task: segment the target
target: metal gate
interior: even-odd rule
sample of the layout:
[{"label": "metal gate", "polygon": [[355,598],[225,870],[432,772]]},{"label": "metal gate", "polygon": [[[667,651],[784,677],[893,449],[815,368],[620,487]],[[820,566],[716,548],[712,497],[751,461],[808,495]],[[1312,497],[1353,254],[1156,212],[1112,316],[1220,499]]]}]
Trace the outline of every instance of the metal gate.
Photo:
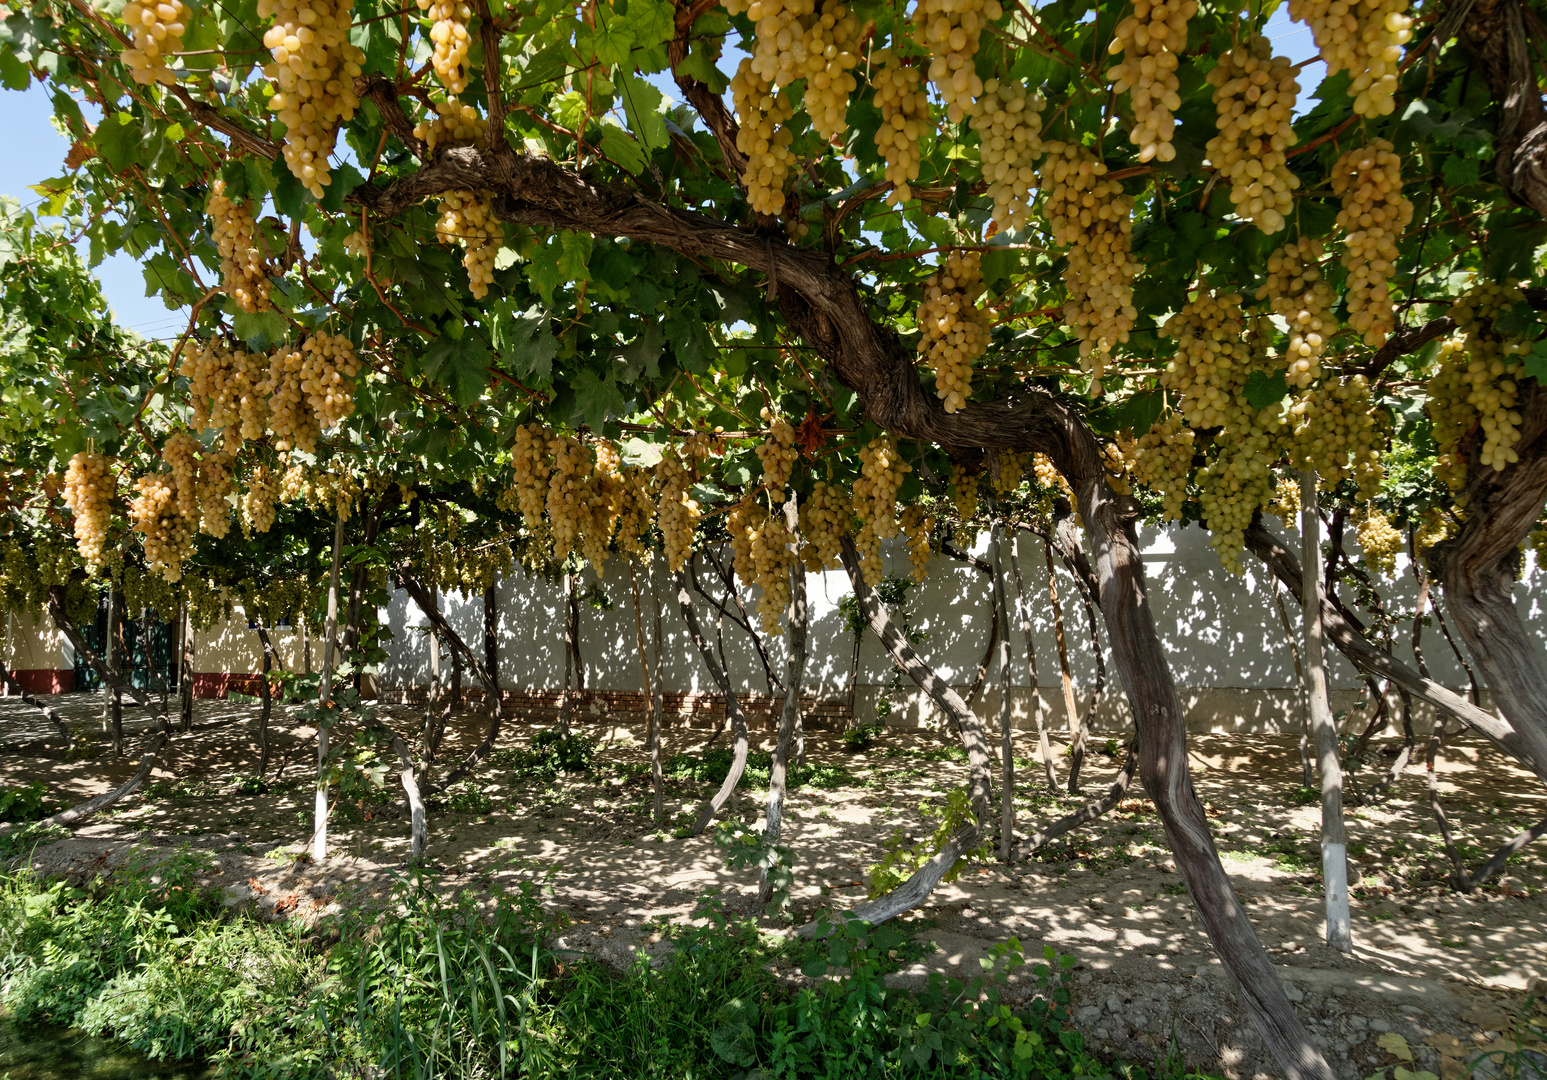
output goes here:
[{"label": "metal gate", "polygon": [[[144,614],[144,618],[122,620],[117,652],[130,685],[137,689],[153,692],[176,689],[177,673],[173,658],[172,626],[152,609]],[[109,604],[104,596],[99,604],[94,621],[79,627],[88,645],[105,660]],[[74,669],[76,690],[93,691],[102,689],[102,681],[94,668],[79,656]],[[148,655],[146,625],[149,621]]]}]

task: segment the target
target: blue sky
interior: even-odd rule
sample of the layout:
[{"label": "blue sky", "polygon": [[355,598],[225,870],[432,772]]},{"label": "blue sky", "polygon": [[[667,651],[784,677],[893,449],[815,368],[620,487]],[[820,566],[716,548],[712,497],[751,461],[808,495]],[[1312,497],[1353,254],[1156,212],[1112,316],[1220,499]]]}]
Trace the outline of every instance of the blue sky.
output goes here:
[{"label": "blue sky", "polygon": [[[29,187],[61,173],[69,144],[52,126],[48,94],[44,86],[35,83],[25,91],[0,90],[0,115],[6,116],[8,153],[0,156],[0,192],[18,199],[24,206],[33,206],[41,200]],[[186,325],[186,316],[168,310],[159,299],[146,297],[139,265],[133,258],[121,255],[109,258],[96,269],[108,300],[119,323],[149,338],[174,339]],[[1286,9],[1281,6],[1265,28],[1277,51],[1298,63],[1314,54],[1314,46],[1308,28],[1288,20]],[[1319,62],[1303,71],[1299,80],[1304,94],[1309,94],[1321,79],[1322,66]]]}]

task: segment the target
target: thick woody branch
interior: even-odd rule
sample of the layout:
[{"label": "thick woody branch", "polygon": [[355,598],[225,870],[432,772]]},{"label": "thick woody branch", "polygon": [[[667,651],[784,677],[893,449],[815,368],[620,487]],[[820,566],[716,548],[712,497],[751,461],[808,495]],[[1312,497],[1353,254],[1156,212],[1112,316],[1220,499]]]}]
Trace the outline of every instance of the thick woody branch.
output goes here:
[{"label": "thick woody branch", "polygon": [[689,103],[694,107],[715,139],[725,161],[738,177],[745,173],[748,161],[737,146],[738,125],[734,117],[726,107],[723,98],[704,83],[682,72],[679,68],[689,52],[691,28],[700,16],[717,5],[720,0],[678,0],[675,16],[676,33],[668,48],[668,56],[675,83]]}]

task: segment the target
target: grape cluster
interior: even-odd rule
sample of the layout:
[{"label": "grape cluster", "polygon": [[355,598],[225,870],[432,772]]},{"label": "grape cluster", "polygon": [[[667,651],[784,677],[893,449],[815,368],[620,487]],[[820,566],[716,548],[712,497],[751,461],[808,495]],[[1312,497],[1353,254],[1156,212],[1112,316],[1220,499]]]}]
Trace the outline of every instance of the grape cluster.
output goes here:
[{"label": "grape cluster", "polygon": [[261,438],[267,425],[269,410],[267,395],[269,358],[230,347],[217,338],[185,344],[178,371],[190,380],[189,392],[193,426],[201,430],[226,429],[227,445]]},{"label": "grape cluster", "polygon": [[784,125],[791,119],[794,110],[787,93],[753,71],[753,59],[745,58],[730,83],[735,113],[738,121],[737,148],[748,158],[744,177],[750,206],[755,213],[777,216],[783,211],[785,183],[795,160],[791,148],[792,134]]},{"label": "grape cluster", "polygon": [[72,456],[64,476],[64,499],[73,514],[73,531],[79,556],[89,567],[100,567],[105,563],[104,548],[110,523],[112,502],[116,495],[116,476],[113,458],[83,451]]},{"label": "grape cluster", "polygon": [[1197,0],[1136,0],[1133,13],[1118,24],[1108,52],[1125,54],[1124,60],[1105,72],[1116,93],[1129,92],[1136,124],[1128,135],[1131,143],[1139,147],[1139,160],[1169,162],[1176,156],[1172,143],[1175,125],[1174,111],[1181,106],[1177,73],[1179,58],[1187,43],[1187,22],[1198,10]]},{"label": "grape cluster", "polygon": [[1118,182],[1103,179],[1108,168],[1078,143],[1049,142],[1039,172],[1039,186],[1048,193],[1042,210],[1057,243],[1068,246],[1068,266],[1063,274],[1068,296],[1063,315],[1079,339],[1082,363],[1098,381],[1113,347],[1127,340],[1137,313],[1133,303],[1132,283],[1139,267],[1131,252],[1132,202]]},{"label": "grape cluster", "polygon": [[169,66],[167,57],[182,50],[182,38],[192,13],[182,0],[129,0],[122,10],[122,20],[132,33],[133,45],[123,50],[121,57],[134,81],[142,85],[158,83],[169,86],[175,82],[175,74]]},{"label": "grape cluster", "polygon": [[1379,491],[1384,472],[1380,447],[1385,433],[1382,415],[1376,411],[1367,378],[1360,374],[1343,379],[1330,379],[1295,399],[1289,409],[1294,428],[1294,442],[1291,448],[1291,459],[1296,468],[1316,470],[1324,487],[1329,489],[1349,476],[1358,486],[1360,500],[1367,500]]},{"label": "grape cluster", "polygon": [[350,0],[258,0],[258,17],[273,20],[262,41],[274,60],[263,71],[277,87],[269,106],[286,129],[284,157],[293,175],[320,201],[332,179],[328,162],[340,124],[352,119],[359,103],[353,82],[361,73],[365,54],[348,40],[353,11]]},{"label": "grape cluster", "polygon": [[1367,566],[1377,574],[1389,577],[1394,575],[1396,556],[1404,549],[1405,539],[1402,533],[1393,527],[1382,510],[1370,503],[1356,517],[1356,535]]},{"label": "grape cluster", "polygon": [[1249,372],[1250,354],[1244,339],[1245,321],[1240,308],[1241,296],[1231,293],[1217,293],[1206,288],[1163,324],[1162,333],[1179,341],[1175,354],[1160,377],[1161,386],[1171,391],[1186,423],[1194,429],[1218,428],[1241,417],[1237,398]]},{"label": "grape cluster", "polygon": [[162,461],[170,470],[172,481],[176,489],[179,513],[191,522],[191,527],[197,528],[199,511],[198,470],[198,456],[202,450],[200,442],[186,431],[176,431],[166,439],[161,452]]},{"label": "grape cluster", "polygon": [[617,531],[619,548],[626,553],[642,559],[646,556],[648,548],[646,537],[653,524],[656,514],[655,495],[652,489],[652,474],[631,466],[625,466],[621,469],[619,515]]},{"label": "grape cluster", "polygon": [[1475,456],[1478,464],[1498,472],[1519,459],[1516,447],[1521,437],[1522,414],[1518,410],[1518,381],[1525,376],[1520,356],[1531,349],[1530,338],[1506,336],[1495,330],[1495,320],[1507,309],[1526,299],[1515,281],[1475,283],[1449,310],[1463,336],[1441,344],[1438,373],[1429,381],[1426,408],[1432,420],[1439,453],[1438,473],[1454,491],[1465,485],[1467,458],[1461,447],[1474,431],[1481,430],[1482,446]]},{"label": "grape cluster", "polygon": [[148,568],[160,574],[165,581],[175,583],[182,578],[182,565],[191,555],[196,524],[181,512],[179,484],[168,472],[143,475],[136,481],[137,495],[131,503],[130,514],[133,529],[141,535],[144,555]]},{"label": "grape cluster", "polygon": [[252,533],[267,533],[274,523],[276,516],[276,483],[267,465],[259,464],[254,470],[241,503],[243,531],[245,535],[250,537]]},{"label": "grape cluster", "polygon": [[796,430],[783,416],[775,416],[766,406],[760,413],[761,418],[769,424],[768,435],[765,441],[754,449],[762,464],[764,475],[763,483],[773,503],[783,502],[797,453],[795,445]]},{"label": "grape cluster", "polygon": [[959,520],[964,523],[976,516],[978,505],[978,481],[976,476],[969,473],[965,466],[953,462],[950,486],[951,495]]},{"label": "grape cluster", "polygon": [[265,385],[269,408],[269,423],[275,446],[282,451],[296,449],[308,453],[314,452],[321,432],[302,387],[302,374],[305,358],[301,350],[282,346],[272,353],[267,381]]},{"label": "grape cluster", "polygon": [[979,253],[951,251],[942,265],[926,280],[916,319],[921,332],[918,348],[936,374],[936,392],[946,412],[951,413],[963,408],[971,393],[972,365],[986,350],[988,342],[988,318],[976,304],[984,289]]},{"label": "grape cluster", "polygon": [[1218,133],[1206,145],[1207,158],[1231,184],[1230,198],[1239,217],[1253,222],[1265,235],[1282,231],[1300,180],[1287,168],[1286,151],[1298,141],[1291,124],[1298,88],[1292,64],[1286,57],[1272,55],[1269,39],[1259,36],[1225,52],[1206,78],[1214,88]]},{"label": "grape cluster", "polygon": [[995,496],[1001,498],[1011,495],[1019,488],[1024,476],[1026,464],[1025,455],[1002,449],[996,454],[995,467],[990,470],[991,485]]},{"label": "grape cluster", "polygon": [[587,487],[592,463],[580,441],[576,437],[556,435],[550,439],[549,447],[553,460],[546,500],[546,508],[552,533],[554,557],[561,562],[572,551],[580,534],[581,516],[586,509]]},{"label": "grape cluster", "polygon": [[1057,492],[1069,501],[1072,506],[1077,506],[1077,498],[1062,473],[1046,454],[1038,452],[1032,455],[1032,473],[1038,487],[1048,492]]},{"label": "grape cluster", "polygon": [[233,473],[235,461],[230,454],[220,450],[205,451],[199,464],[198,487],[201,531],[218,539],[229,534],[231,522],[229,499],[235,489]]},{"label": "grape cluster", "polygon": [[897,537],[896,495],[904,476],[912,469],[901,458],[890,436],[883,433],[860,449],[861,471],[853,486],[853,510],[863,524],[854,542],[859,550],[863,577],[873,587],[885,577],[880,550],[881,541]]},{"label": "grape cluster", "polygon": [[616,447],[605,441],[597,441],[595,448],[595,459],[586,479],[580,511],[580,541],[583,554],[598,576],[602,576],[612,537],[622,512],[623,488],[620,456]]},{"label": "grape cluster", "polygon": [[1321,361],[1336,324],[1333,308],[1335,297],[1319,266],[1324,248],[1319,240],[1303,236],[1269,255],[1266,282],[1255,292],[1258,300],[1268,299],[1275,314],[1283,317],[1288,327],[1289,339],[1285,358],[1287,383],[1292,388],[1306,389],[1321,376]]},{"label": "grape cluster", "polygon": [[1134,443],[1126,457],[1129,473],[1134,481],[1161,495],[1163,506],[1162,521],[1180,521],[1187,494],[1187,484],[1194,456],[1195,432],[1185,425],[1181,416],[1173,412],[1158,421]]},{"label": "grape cluster", "polygon": [[1350,326],[1360,333],[1367,345],[1379,348],[1395,325],[1389,287],[1398,252],[1397,241],[1413,216],[1413,204],[1402,196],[1401,162],[1390,142],[1376,138],[1370,145],[1347,152],[1334,165],[1331,178],[1333,193],[1343,200],[1336,222],[1346,235],[1342,261],[1348,272],[1346,294]]},{"label": "grape cluster", "polygon": [[1210,534],[1210,542],[1226,570],[1236,574],[1243,573],[1244,533],[1258,509],[1270,500],[1273,490],[1272,464],[1279,456],[1283,433],[1277,410],[1264,409],[1234,428],[1229,439],[1216,441],[1219,455],[1198,469],[1196,476],[1203,521]]},{"label": "grape cluster", "polygon": [[250,203],[239,205],[225,194],[225,183],[221,178],[212,182],[206,209],[212,220],[211,236],[220,255],[221,289],[247,313],[270,310],[270,283],[254,213]]},{"label": "grape cluster", "polygon": [[1403,47],[1410,39],[1412,19],[1406,15],[1410,0],[1289,0],[1289,17],[1308,24],[1322,59],[1326,62],[1328,76],[1347,69],[1352,80],[1349,90],[1355,113],[1370,119],[1392,114]]},{"label": "grape cluster", "polygon": [[958,124],[970,113],[973,101],[984,93],[984,87],[973,68],[983,28],[1002,17],[1003,11],[999,0],[919,0],[913,15],[915,40],[932,57],[928,72],[929,79],[936,87],[946,105],[949,119]]},{"label": "grape cluster", "polygon": [[919,175],[921,155],[919,144],[924,132],[932,130],[927,93],[921,86],[919,68],[902,65],[892,50],[877,50],[872,56],[872,83],[875,93],[875,102],[881,118],[875,137],[877,147],[885,163],[884,176],[894,186],[885,199],[888,204],[897,205],[912,199],[911,184]]},{"label": "grape cluster", "polygon": [[800,556],[807,570],[814,573],[839,566],[842,538],[850,532],[852,509],[849,501],[839,487],[825,481],[816,481],[811,494],[799,508],[799,525],[802,543]]},{"label": "grape cluster", "polygon": [[449,191],[442,196],[436,229],[438,238],[443,245],[460,241],[466,250],[462,263],[468,272],[470,291],[475,299],[484,299],[493,280],[495,260],[503,240],[502,227],[493,217],[490,196],[487,192]]},{"label": "grape cluster", "polygon": [[431,60],[435,73],[449,95],[459,95],[465,90],[468,80],[468,57],[471,41],[468,29],[473,9],[463,0],[417,0],[417,6],[432,20],[431,39],[434,43],[434,50]]},{"label": "grape cluster", "polygon": [[302,346],[303,360],[300,370],[300,387],[314,415],[316,424],[323,429],[335,427],[352,414],[354,407],[355,380],[359,369],[359,361],[347,337],[319,331],[309,336]]},{"label": "grape cluster", "polygon": [[901,529],[907,540],[912,578],[921,584],[926,578],[933,555],[931,537],[935,524],[934,518],[926,516],[919,506],[909,506],[904,509],[900,519]]},{"label": "grape cluster", "polygon": [[793,556],[789,549],[791,538],[782,512],[771,512],[750,494],[737,503],[726,516],[726,527],[732,542],[736,575],[744,581],[757,585],[761,591],[757,610],[764,634],[773,635],[779,633],[780,619],[789,604],[789,571]]},{"label": "grape cluster", "polygon": [[418,122],[414,128],[414,136],[426,144],[426,152],[433,155],[437,147],[478,143],[483,141],[487,134],[487,122],[472,105],[466,104],[454,97],[435,103],[435,114]]},{"label": "grape cluster", "polygon": [[1031,210],[1032,194],[1037,185],[1036,161],[1041,155],[1042,110],[1045,103],[1040,93],[1027,91],[1024,85],[991,78],[984,85],[983,95],[974,102],[970,126],[979,135],[983,178],[987,184],[987,193],[994,205],[992,220],[999,230],[1024,229]]},{"label": "grape cluster", "polygon": [[518,426],[511,454],[516,502],[530,532],[535,533],[540,529],[550,474],[548,458],[548,445],[553,436],[551,430],[536,424]]},{"label": "grape cluster", "polygon": [[657,467],[660,484],[660,500],[658,506],[657,519],[663,540],[663,545],[669,569],[674,573],[680,571],[686,563],[692,549],[693,531],[702,514],[700,504],[689,495],[693,480],[691,471],[683,462],[678,450],[672,449],[666,452]]}]

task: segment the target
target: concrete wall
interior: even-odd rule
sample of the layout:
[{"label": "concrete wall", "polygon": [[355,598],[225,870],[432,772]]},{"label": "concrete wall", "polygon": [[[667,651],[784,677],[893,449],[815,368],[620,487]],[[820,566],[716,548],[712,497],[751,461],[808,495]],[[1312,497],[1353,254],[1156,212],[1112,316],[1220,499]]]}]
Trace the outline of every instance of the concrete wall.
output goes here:
[{"label": "concrete wall", "polygon": [[3,643],[6,663],[24,689],[32,693],[59,693],[73,690],[74,652],[62,633],[58,631],[46,617],[41,623],[19,614],[6,614]]}]

